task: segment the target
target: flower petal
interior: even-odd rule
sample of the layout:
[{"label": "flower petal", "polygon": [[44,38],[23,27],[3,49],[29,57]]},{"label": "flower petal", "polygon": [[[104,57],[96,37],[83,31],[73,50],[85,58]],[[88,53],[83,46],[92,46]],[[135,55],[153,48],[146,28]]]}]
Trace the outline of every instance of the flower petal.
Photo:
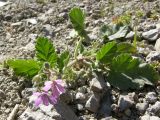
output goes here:
[{"label": "flower petal", "polygon": [[47,106],[49,105],[49,96],[48,98],[47,94],[43,94],[42,97],[43,104]]},{"label": "flower petal", "polygon": [[42,103],[42,101],[41,97],[38,97],[35,101],[35,106],[39,107],[38,106]]},{"label": "flower petal", "polygon": [[33,96],[40,96],[42,94],[39,92],[35,92],[34,91]]},{"label": "flower petal", "polygon": [[52,87],[52,96],[56,98],[58,98],[60,95],[60,93],[56,86],[54,84],[54,87]]},{"label": "flower petal", "polygon": [[55,83],[62,85],[64,84],[63,80],[59,79],[58,79],[54,81],[57,82]]},{"label": "flower petal", "polygon": [[61,94],[65,92],[65,88],[62,86],[58,84],[56,85],[58,92],[59,90],[60,95]]},{"label": "flower petal", "polygon": [[57,103],[57,98],[51,95],[50,98],[50,103],[54,105],[55,104]]},{"label": "flower petal", "polygon": [[45,85],[43,88],[44,91],[49,91],[51,89],[52,85],[53,82],[51,81],[47,81],[46,80]]}]

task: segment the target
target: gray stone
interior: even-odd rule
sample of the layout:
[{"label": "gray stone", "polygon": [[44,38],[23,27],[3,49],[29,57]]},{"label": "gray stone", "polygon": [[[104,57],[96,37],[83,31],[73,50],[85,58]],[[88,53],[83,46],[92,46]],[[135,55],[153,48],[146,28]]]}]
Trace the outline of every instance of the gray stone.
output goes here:
[{"label": "gray stone", "polygon": [[158,100],[156,103],[146,110],[150,113],[156,114],[160,113],[160,102]]},{"label": "gray stone", "polygon": [[126,36],[126,37],[124,38],[133,40],[135,33],[136,32],[130,31]]},{"label": "gray stone", "polygon": [[99,120],[116,120],[118,119],[111,117],[113,116],[108,116],[110,117],[106,117]]},{"label": "gray stone", "polygon": [[46,106],[41,104],[39,107],[40,108],[34,109],[32,109],[28,107],[24,112],[19,118],[18,120],[28,120],[32,118],[32,120],[55,120],[53,119],[58,120],[64,120],[65,117],[65,120],[78,120],[78,118],[75,114],[70,108],[69,106],[68,106],[64,103],[60,101],[58,101],[58,103],[53,106],[53,105]]},{"label": "gray stone", "polygon": [[4,91],[0,90],[0,99],[5,99],[6,95],[5,95]]},{"label": "gray stone", "polygon": [[[47,112],[43,113],[41,110],[34,111],[29,108],[27,108],[21,116],[20,116],[18,120],[54,120],[52,119],[60,120],[64,120],[60,117],[62,116],[60,115],[55,111],[52,110],[52,114],[53,116],[52,117],[44,114]],[[48,109],[45,110],[48,111]]]},{"label": "gray stone", "polygon": [[155,46],[155,50],[160,53],[160,38],[156,41]]},{"label": "gray stone", "polygon": [[91,89],[92,90],[96,92],[100,92],[103,91],[106,86],[106,85],[105,81],[101,79],[93,78],[90,85]]},{"label": "gray stone", "polygon": [[156,116],[145,115],[141,117],[140,120],[160,120],[160,118]]},{"label": "gray stone", "polygon": [[4,6],[10,3],[5,1],[0,1],[0,7]]},{"label": "gray stone", "polygon": [[106,94],[105,92],[102,98],[100,103],[100,107],[98,111],[98,113],[104,116],[105,117],[109,117],[111,114],[112,108],[111,107],[112,103],[111,96],[112,96],[109,90],[108,92],[107,90]]},{"label": "gray stone", "polygon": [[147,101],[150,103],[155,103],[157,101],[157,97],[155,92],[151,92],[147,93],[147,94],[145,98],[146,98],[146,102]]},{"label": "gray stone", "polygon": [[78,92],[76,95],[76,100],[85,100],[86,96],[85,98],[85,94]]},{"label": "gray stone", "polygon": [[37,20],[33,18],[29,18],[31,19],[26,19],[27,22],[32,24],[35,25],[37,24]]},{"label": "gray stone", "polygon": [[160,29],[160,23],[158,23],[157,25],[156,23],[156,28],[159,29]]},{"label": "gray stone", "polygon": [[12,28],[18,27],[22,25],[22,22],[15,22],[17,23],[13,23],[12,22],[11,27],[14,27]]},{"label": "gray stone", "polygon": [[89,109],[87,110],[94,112],[95,114],[100,106],[100,98],[99,94],[94,93],[88,100],[86,103],[85,107],[87,108],[85,109]]},{"label": "gray stone", "polygon": [[139,114],[144,114],[146,110],[149,106],[149,104],[147,103],[137,103],[136,105],[136,109],[141,113]]},{"label": "gray stone", "polygon": [[142,35],[143,38],[151,42],[157,40],[159,35],[159,33],[158,29],[153,29],[146,32],[143,32]]},{"label": "gray stone", "polygon": [[21,93],[22,97],[25,98],[25,99],[30,97],[33,93],[34,91],[35,93],[37,89],[35,88],[25,88]]},{"label": "gray stone", "polygon": [[63,102],[68,103],[73,102],[75,99],[75,92],[73,91],[67,91],[63,94],[61,94],[60,98]]},{"label": "gray stone", "polygon": [[78,92],[80,92],[84,94],[87,92],[87,86],[83,86],[78,88]]},{"label": "gray stone", "polygon": [[122,111],[123,111],[129,108],[133,105],[134,105],[134,102],[132,98],[128,95],[120,95],[118,102],[118,106],[121,112]]},{"label": "gray stone", "polygon": [[77,108],[79,111],[83,111],[84,110],[84,106],[81,104],[77,104]]},{"label": "gray stone", "polygon": [[156,61],[160,60],[160,53],[156,51],[152,51],[147,55],[146,60],[147,62]]}]

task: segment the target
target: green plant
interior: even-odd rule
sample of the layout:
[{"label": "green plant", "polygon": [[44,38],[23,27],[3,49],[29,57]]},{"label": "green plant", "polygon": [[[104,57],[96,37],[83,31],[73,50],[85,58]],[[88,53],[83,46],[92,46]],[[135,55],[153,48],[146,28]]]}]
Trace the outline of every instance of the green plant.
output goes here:
[{"label": "green plant", "polygon": [[[90,46],[83,46],[82,42],[86,35],[84,24],[84,14],[80,8],[73,8],[69,14],[71,22],[73,25],[73,27],[77,32],[81,39],[77,41],[77,45],[74,49],[75,53],[71,55],[69,51],[64,51],[57,55],[56,49],[53,45],[51,41],[43,37],[39,37],[36,42],[35,48],[36,52],[36,58],[29,60],[8,60],[8,64],[14,71],[17,75],[26,76],[30,78],[33,78],[33,82],[40,83],[38,86],[42,86],[44,82],[49,79],[53,79],[62,78],[65,80],[75,80],[75,81],[88,79],[87,80],[92,78],[94,72],[98,72],[106,77],[108,82],[113,86],[122,90],[133,89],[138,89],[142,88],[146,84],[153,85],[159,80],[159,76],[155,69],[151,65],[144,63],[137,58],[133,58],[132,56],[137,53],[135,42],[133,47],[132,43],[122,42],[110,41],[103,45],[97,42],[93,43],[90,43]],[[106,36],[110,40],[118,39],[120,38],[124,38],[128,30],[128,26],[122,25],[115,25],[111,26],[105,26],[101,29],[103,37]]]}]

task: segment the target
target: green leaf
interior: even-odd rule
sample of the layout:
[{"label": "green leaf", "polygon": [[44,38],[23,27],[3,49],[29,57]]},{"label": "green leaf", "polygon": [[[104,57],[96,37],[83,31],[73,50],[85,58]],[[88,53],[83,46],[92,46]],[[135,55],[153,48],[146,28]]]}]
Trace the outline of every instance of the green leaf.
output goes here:
[{"label": "green leaf", "polygon": [[44,62],[49,62],[52,67],[56,64],[57,60],[57,55],[55,51],[55,49],[51,41],[49,40],[47,39],[49,38],[39,37],[37,40],[35,48],[36,48],[36,56],[39,61]]},{"label": "green leaf", "polygon": [[83,12],[80,8],[74,7],[76,8],[72,8],[69,14],[69,17],[72,24],[74,28],[78,33],[80,36],[83,36],[85,29],[84,31],[85,27],[84,20],[85,20],[85,16]]},{"label": "green leaf", "polygon": [[107,62],[111,60],[115,55],[115,53],[117,49],[117,45],[115,41],[111,42],[110,42],[106,44],[98,51],[96,55],[96,59],[101,62]]},{"label": "green leaf", "polygon": [[58,67],[61,73],[65,65],[67,65],[69,61],[70,55],[69,56],[69,51],[64,51],[59,57],[57,61]]},{"label": "green leaf", "polygon": [[117,47],[117,52],[124,53],[136,53],[137,50],[136,49],[131,43],[123,42],[122,42],[118,44]]},{"label": "green leaf", "polygon": [[108,36],[109,40],[114,40],[125,37],[128,31],[128,26],[122,26],[124,27],[120,27],[119,31],[114,34],[109,36],[109,38]]},{"label": "green leaf", "polygon": [[116,87],[122,90],[131,89],[138,89],[142,88],[145,84],[152,85],[159,79],[159,76],[155,69],[148,64],[141,64],[141,63],[138,59],[134,59],[128,54],[120,54],[119,56],[115,57],[112,61],[111,65],[110,66],[111,71],[109,72],[108,81],[109,83],[115,87]]},{"label": "green leaf", "polygon": [[26,76],[30,78],[36,75],[40,70],[40,66],[38,62],[34,60],[8,60],[7,63],[9,66],[9,67],[13,68],[14,72],[18,75],[22,76]]},{"label": "green leaf", "polygon": [[122,53],[134,53],[136,52],[136,48],[133,46],[132,45],[132,44],[124,42],[119,43],[119,44],[114,41],[112,42],[107,43],[97,52],[96,59],[99,61],[105,63],[111,62],[113,58]]}]

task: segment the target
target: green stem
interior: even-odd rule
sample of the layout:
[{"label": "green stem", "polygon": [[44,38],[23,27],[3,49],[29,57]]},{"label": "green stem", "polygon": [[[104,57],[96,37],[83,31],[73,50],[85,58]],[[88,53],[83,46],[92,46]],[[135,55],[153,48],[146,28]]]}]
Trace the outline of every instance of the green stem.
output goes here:
[{"label": "green stem", "polygon": [[77,43],[74,53],[74,58],[77,59],[78,54],[78,50],[80,47],[82,43],[83,38],[81,37],[79,41]]}]

